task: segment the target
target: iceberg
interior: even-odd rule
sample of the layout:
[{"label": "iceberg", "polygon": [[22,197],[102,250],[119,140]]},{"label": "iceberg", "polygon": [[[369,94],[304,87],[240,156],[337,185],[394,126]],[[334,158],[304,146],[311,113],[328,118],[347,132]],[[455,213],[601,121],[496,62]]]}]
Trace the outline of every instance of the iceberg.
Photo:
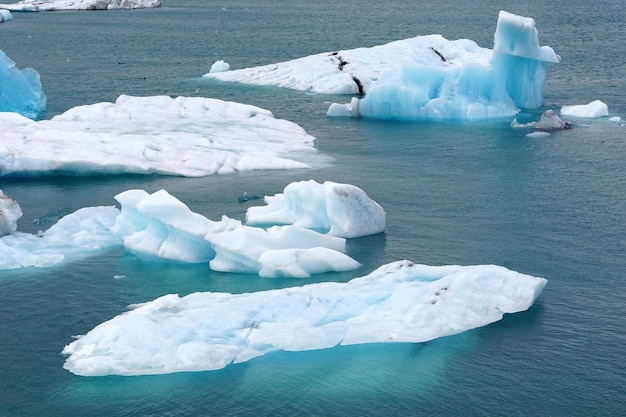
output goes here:
[{"label": "iceberg", "polygon": [[553,110],[546,110],[542,115],[539,121],[535,123],[533,127],[539,130],[550,130],[567,129],[571,127],[571,123],[567,121],[563,121]]},{"label": "iceberg", "polygon": [[[361,264],[345,254],[346,239],[295,226],[276,226],[266,229],[244,225],[239,221],[223,216],[221,221],[213,221],[191,210],[183,203],[163,189],[151,194],[143,190],[128,190],[115,196],[122,208],[100,207],[84,208],[63,217],[49,229],[36,235],[16,232],[16,222],[22,211],[16,202],[0,193],[0,231],[7,235],[0,238],[0,270],[27,267],[47,267],[69,260],[80,258],[108,248],[123,247],[134,254],[150,259],[161,259],[189,263],[208,263],[212,270],[227,272],[253,273],[270,278],[282,277],[307,278],[312,274],[359,269]],[[54,217],[58,215],[56,211],[43,217]]]},{"label": "iceberg", "polygon": [[559,114],[567,116],[581,118],[595,118],[604,117],[609,115],[608,108],[606,104],[599,100],[596,100],[585,105],[581,105],[563,106]]},{"label": "iceberg", "polygon": [[328,110],[328,116],[344,116],[410,120],[478,120],[513,116],[521,109],[534,109],[542,106],[546,66],[548,62],[559,63],[560,57],[548,46],[539,46],[535,20],[500,11],[492,50],[479,47],[475,42],[465,39],[450,41],[439,35],[421,36],[373,47],[323,53],[275,64],[245,69],[205,74],[204,77],[228,81],[283,87],[326,94],[360,94],[363,98],[354,97],[349,104],[333,103]]},{"label": "iceberg", "polygon": [[274,227],[267,229],[242,225],[240,221],[223,216],[221,221],[215,222],[191,211],[188,207],[164,190],[149,194],[142,190],[128,190],[114,197],[121,205],[121,213],[116,219],[113,231],[122,238],[125,248],[139,255],[193,263],[208,262],[211,269],[223,272],[256,273],[263,277],[291,277],[306,278],[315,273],[353,270],[361,265],[345,254],[345,239],[326,235],[296,226]]},{"label": "iceberg", "polygon": [[3,22],[9,21],[13,19],[13,17],[9,10],[1,9],[0,10],[0,23],[5,23]]},{"label": "iceberg", "polygon": [[168,96],[136,97],[121,95],[114,104],[105,102],[75,107],[49,120],[35,122],[14,113],[0,113],[0,131],[4,132],[0,147],[0,176],[79,175],[132,173],[137,174],[158,174],[194,177],[251,170],[272,169],[303,169],[322,161],[313,145],[315,139],[295,123],[275,118],[270,111],[248,105],[200,97],[182,97],[172,98]]},{"label": "iceberg", "polygon": [[50,267],[64,262],[68,262],[90,256],[103,251],[121,246],[121,239],[111,232],[115,219],[120,211],[112,207],[91,207],[81,209],[64,217],[46,231],[35,234],[16,232],[0,238],[0,270],[30,267]]},{"label": "iceberg", "polygon": [[379,233],[385,230],[386,214],[383,208],[374,201],[362,190],[354,185],[337,183],[328,181],[321,184],[313,180],[292,183],[285,187],[283,193],[265,197],[266,206],[249,207],[246,214],[246,224],[251,225],[284,224],[291,224],[309,229],[313,229],[330,235],[348,238],[355,238]]},{"label": "iceberg", "polygon": [[67,355],[64,368],[75,374],[84,376],[164,374],[178,372],[216,370],[275,351],[304,351],[367,343],[424,342],[441,337],[456,334],[500,320],[504,314],[525,311],[532,305],[547,283],[545,279],[526,275],[494,265],[466,266],[431,266],[414,264],[408,261],[397,261],[383,266],[366,276],[343,283],[327,282],[283,289],[241,294],[217,293],[193,293],[183,297],[171,293],[150,302],[131,306],[131,310],[99,325],[63,348],[62,354]]},{"label": "iceberg", "polygon": [[153,8],[160,7],[160,0],[23,0],[15,3],[5,4],[0,4],[0,8],[15,11],[28,11],[32,12],[43,11],[72,10],[102,10],[125,9]]},{"label": "iceberg", "polygon": [[441,51],[441,63],[435,66],[422,64],[405,65],[385,71],[362,99],[353,98],[351,103],[342,105],[333,103],[327,112],[329,116],[358,116],[383,119],[418,120],[481,120],[514,116],[522,109],[533,109],[543,106],[543,92],[547,62],[559,62],[559,58],[549,46],[539,46],[534,20],[501,11],[496,28],[493,52],[488,65],[484,60],[452,60],[447,58],[456,55],[454,49],[446,45],[440,45],[434,50]]},{"label": "iceberg", "polygon": [[[27,118],[36,119],[41,117],[45,114],[46,106],[46,97],[43,91],[39,74],[33,68],[18,69],[14,61],[9,58],[1,49],[0,51],[0,112],[15,112]],[[3,135],[9,131],[2,126],[0,129],[3,133]],[[0,16],[6,16],[3,12]]]},{"label": "iceberg", "polygon": [[22,215],[21,208],[17,201],[5,195],[0,188],[0,236],[8,235],[16,231],[17,227],[17,222]]}]

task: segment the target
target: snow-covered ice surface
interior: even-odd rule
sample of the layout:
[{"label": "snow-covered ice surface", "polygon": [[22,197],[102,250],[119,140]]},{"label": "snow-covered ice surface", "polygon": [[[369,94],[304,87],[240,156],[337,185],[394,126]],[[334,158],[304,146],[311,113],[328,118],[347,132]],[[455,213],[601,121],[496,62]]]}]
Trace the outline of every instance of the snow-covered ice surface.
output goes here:
[{"label": "snow-covered ice surface", "polygon": [[17,222],[22,215],[21,207],[15,200],[5,195],[0,188],[0,237],[15,232],[17,228]]},{"label": "snow-covered ice surface", "polygon": [[604,117],[609,115],[608,106],[603,102],[599,100],[595,100],[587,104],[579,105],[563,106],[560,112],[561,115],[581,118],[595,118]]},{"label": "snow-covered ice surface", "polygon": [[276,350],[299,351],[329,348],[339,345],[398,342],[425,342],[436,338],[455,334],[500,320],[504,314],[524,311],[532,305],[547,283],[545,279],[522,274],[497,266],[428,266],[399,261],[383,266],[366,276],[343,283],[326,282],[298,287],[244,294],[214,293],[193,293],[183,297],[173,294],[166,295],[148,303],[131,306],[132,310],[99,325],[64,348],[63,352],[67,357],[64,367],[75,374],[84,376],[161,374],[188,371],[217,370],[233,363],[240,363]]},{"label": "snow-covered ice surface", "polygon": [[[357,269],[361,264],[345,254],[346,239],[295,226],[275,226],[268,229],[243,225],[240,221],[224,217],[219,221],[213,221],[192,211],[183,203],[164,190],[150,194],[142,190],[129,190],[114,196],[121,206],[121,211],[114,207],[97,207],[85,208],[65,216],[49,229],[37,235],[15,232],[16,222],[21,214],[19,205],[13,200],[0,196],[0,229],[12,234],[0,237],[0,270],[27,267],[47,267],[89,255],[108,248],[121,247],[142,257],[192,263],[208,262],[211,269],[219,271],[258,274],[263,277],[285,277],[306,278],[313,274]],[[347,218],[347,223],[354,224],[354,220]]]},{"label": "snow-covered ice surface", "polygon": [[477,120],[513,116],[521,109],[534,109],[542,106],[546,66],[548,62],[560,62],[558,55],[549,46],[539,46],[535,20],[500,11],[492,50],[479,47],[475,42],[465,39],[450,41],[439,35],[422,36],[373,47],[323,53],[271,65],[223,72],[210,72],[204,76],[221,80],[264,85],[272,85],[325,94],[366,94],[362,99],[355,98],[348,104],[332,104],[328,111],[330,116],[357,116],[386,119],[423,120]]},{"label": "snow-covered ice surface", "polygon": [[161,6],[160,0],[24,0],[14,3],[0,4],[0,8],[15,11],[30,11],[34,12],[39,11],[76,10],[101,10],[124,9],[153,8]]},{"label": "snow-covered ice surface", "polygon": [[[0,52],[0,112],[15,112],[29,118],[35,119],[41,117],[45,114],[46,106],[46,97],[43,91],[39,75],[37,71],[32,68],[18,69],[15,62],[8,57],[1,49]],[[1,125],[0,130],[3,134],[8,133],[7,129]]]},{"label": "snow-covered ice surface", "polygon": [[291,224],[301,227],[317,230],[335,236],[347,238],[355,238],[383,232],[385,228],[386,216],[384,209],[374,201],[362,190],[354,185],[337,183],[329,181],[320,184],[313,180],[290,183],[282,193],[265,197],[266,206],[249,207],[246,214],[246,221],[247,225]]},{"label": "snow-covered ice surface", "polygon": [[307,168],[323,160],[314,147],[314,139],[295,123],[275,118],[270,111],[253,106],[214,99],[195,97],[183,97],[171,98],[167,96],[135,97],[122,95],[113,103],[105,102],[73,108],[51,119],[36,122],[13,113],[0,113],[0,131],[4,132],[0,146],[0,176],[74,175],[131,173],[138,174],[162,174],[194,177],[250,170]]}]

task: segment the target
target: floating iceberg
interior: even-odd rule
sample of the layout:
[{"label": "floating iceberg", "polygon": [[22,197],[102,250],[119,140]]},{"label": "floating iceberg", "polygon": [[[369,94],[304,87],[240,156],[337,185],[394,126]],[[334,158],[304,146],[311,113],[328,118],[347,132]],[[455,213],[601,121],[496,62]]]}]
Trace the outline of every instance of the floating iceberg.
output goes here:
[{"label": "floating iceberg", "polygon": [[571,127],[571,123],[563,120],[552,110],[546,110],[542,115],[539,121],[534,124],[533,128],[540,130],[552,130],[567,129]]},{"label": "floating iceberg", "polygon": [[0,113],[0,131],[4,132],[0,147],[0,176],[120,174],[120,173],[181,175],[193,177],[249,170],[307,168],[321,159],[313,145],[315,139],[296,124],[285,120],[275,119],[271,112],[257,107],[214,99],[195,97],[134,97],[121,95],[114,103],[101,103],[73,108],[51,119],[36,122],[12,113]]},{"label": "floating iceberg", "polygon": [[423,36],[394,42],[380,46],[319,54],[276,64],[239,70],[207,74],[204,76],[222,80],[264,85],[271,85],[327,94],[365,94],[363,99],[353,98],[350,104],[332,104],[328,111],[330,116],[359,116],[386,119],[429,120],[475,120],[513,116],[521,109],[530,109],[542,106],[546,66],[548,62],[557,62],[561,60],[549,46],[539,46],[535,20],[500,11],[492,50],[482,48],[469,39],[450,41],[438,35]]},{"label": "floating iceberg", "polygon": [[[14,61],[9,58],[1,49],[0,51],[0,112],[15,112],[20,114],[25,117],[35,119],[41,117],[45,114],[46,106],[46,97],[43,91],[39,75],[36,70],[30,68],[18,69]],[[3,135],[9,132],[5,127],[0,125],[0,131],[3,131]]]},{"label": "floating iceberg", "polygon": [[86,257],[105,250],[121,246],[122,240],[111,231],[119,212],[116,208],[112,207],[91,207],[81,209],[64,217],[46,231],[36,235],[18,232],[0,238],[0,270],[28,267],[48,267]]},{"label": "floating iceberg", "polygon": [[7,196],[0,189],[0,237],[15,232],[17,228],[17,222],[22,215],[21,206],[14,200]]},{"label": "floating iceberg", "polygon": [[102,10],[152,8],[160,7],[160,0],[24,0],[15,3],[5,4],[0,4],[0,8],[16,11],[29,11],[33,12],[42,11],[73,10]]},{"label": "floating iceberg", "polygon": [[[345,239],[294,226],[273,227],[266,229],[242,225],[239,221],[224,216],[221,221],[212,221],[192,211],[183,203],[163,190],[150,194],[142,190],[129,190],[114,196],[122,207],[85,208],[63,217],[48,230],[37,235],[15,232],[15,223],[21,212],[14,201],[6,198],[0,200],[0,228],[12,234],[0,238],[0,270],[27,267],[48,267],[64,261],[86,256],[108,248],[121,247],[141,256],[191,263],[207,262],[213,270],[226,272],[257,273],[264,278],[284,277],[305,278],[317,273],[354,270],[362,265],[345,254]],[[4,217],[7,225],[1,223]]]},{"label": "floating iceberg", "polygon": [[211,269],[224,272],[256,273],[264,277],[308,277],[313,273],[350,270],[358,268],[360,264],[345,254],[345,239],[324,235],[311,230],[293,226],[262,228],[245,226],[239,221],[224,216],[221,221],[215,222],[191,211],[188,207],[164,190],[149,194],[142,190],[130,190],[115,196],[122,207],[113,229],[122,239],[126,248],[138,254],[185,262],[208,262]]},{"label": "floating iceberg", "polygon": [[284,189],[283,193],[265,197],[266,206],[252,207],[248,208],[246,215],[246,221],[247,225],[291,224],[345,238],[355,238],[383,232],[385,228],[386,214],[383,208],[367,196],[365,192],[353,185],[336,183],[328,181],[320,184],[313,180],[291,183]]},{"label": "floating iceberg", "polygon": [[596,100],[592,102],[585,105],[563,106],[560,111],[561,115],[573,117],[584,118],[595,118],[604,117],[609,115],[608,108],[606,104],[599,100]]},{"label": "floating iceberg", "polygon": [[9,10],[0,9],[0,23],[1,23],[12,20],[13,18],[13,17]]},{"label": "floating iceberg", "polygon": [[161,374],[177,372],[221,369],[232,363],[240,363],[273,351],[302,351],[365,343],[420,342],[455,334],[500,320],[504,314],[524,311],[532,305],[547,283],[545,279],[522,274],[497,266],[451,266],[435,267],[400,261],[383,266],[366,276],[343,283],[326,282],[298,287],[244,294],[212,293],[194,293],[181,298],[173,293],[147,303],[131,306],[132,310],[99,325],[64,348],[63,354],[68,355],[64,367],[75,374],[84,376]]}]

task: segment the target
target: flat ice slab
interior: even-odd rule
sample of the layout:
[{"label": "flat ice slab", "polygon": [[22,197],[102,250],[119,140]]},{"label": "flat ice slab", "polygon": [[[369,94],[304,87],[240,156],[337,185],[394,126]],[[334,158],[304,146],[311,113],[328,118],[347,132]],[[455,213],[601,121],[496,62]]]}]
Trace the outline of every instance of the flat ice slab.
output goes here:
[{"label": "flat ice slab", "polygon": [[0,4],[0,8],[16,11],[34,11],[77,10],[100,10],[123,9],[153,8],[160,7],[160,0],[24,0],[19,2],[6,4]]},{"label": "flat ice slab", "polygon": [[152,97],[134,97],[122,95],[113,103],[105,102],[73,108],[49,120],[33,121],[14,113],[0,113],[0,130],[3,134],[0,150],[0,176],[75,175],[132,173],[137,174],[162,174],[194,177],[250,170],[307,168],[321,159],[313,145],[315,139],[295,123],[275,118],[270,111],[253,106],[209,98],[156,96]]},{"label": "flat ice slab", "polygon": [[64,348],[63,354],[68,355],[64,367],[73,373],[86,376],[163,374],[176,372],[214,370],[223,368],[232,363],[239,363],[278,350],[299,351],[329,348],[340,345],[399,342],[423,342],[444,336],[455,334],[500,320],[504,314],[524,311],[532,305],[547,283],[545,279],[522,274],[497,266],[452,266],[434,267],[399,261],[381,267],[369,275],[343,283],[326,282],[298,287],[244,294],[214,293],[194,293],[181,298],[175,294],[166,295],[148,303],[132,306],[132,310],[99,325]]}]

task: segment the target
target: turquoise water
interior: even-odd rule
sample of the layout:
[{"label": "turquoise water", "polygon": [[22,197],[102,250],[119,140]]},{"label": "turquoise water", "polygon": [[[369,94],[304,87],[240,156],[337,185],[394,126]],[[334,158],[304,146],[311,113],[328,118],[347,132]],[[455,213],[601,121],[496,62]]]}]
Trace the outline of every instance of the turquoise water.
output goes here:
[{"label": "turquoise water", "polygon": [[[320,52],[374,45],[418,35],[439,33],[449,39],[468,38],[490,48],[499,9],[536,18],[541,43],[552,46],[562,57],[562,64],[548,66],[545,97],[547,109],[599,99],[608,104],[611,114],[626,117],[625,13],[621,2],[609,1],[573,5],[569,2],[479,2],[469,7],[460,2],[285,1],[233,2],[170,0],[157,10],[15,14],[15,20],[0,26],[0,48],[21,67],[31,66],[39,70],[48,99],[49,117],[77,105],[113,100],[120,94],[200,95],[258,105],[299,124],[317,138],[316,148],[335,159],[331,166],[314,170],[246,173],[193,179],[155,176],[125,176],[74,178],[0,179],[0,189],[20,202],[24,213],[18,230],[34,233],[42,227],[32,221],[54,210],[114,204],[113,195],[133,187],[153,191],[164,188],[204,216],[242,218],[248,205],[237,202],[242,193],[265,195],[281,192],[288,183],[310,178],[356,184],[386,209],[389,218],[385,234],[348,241],[348,253],[365,265],[352,273],[320,275],[308,280],[262,279],[255,276],[211,272],[206,266],[148,262],[117,250],[54,269],[0,271],[0,416],[251,415],[348,415],[352,416],[481,415],[617,416],[626,414],[626,363],[623,309],[626,304],[626,127],[600,119],[542,138],[529,138],[503,121],[472,123],[400,123],[326,118],[328,102],[348,99],[275,89],[224,84],[201,79],[216,59],[223,59],[236,68],[282,61]],[[507,317],[490,326],[424,344],[361,345],[312,352],[276,353],[218,371],[139,377],[80,378],[64,370],[61,349],[75,336],[124,311],[129,304],[151,300],[163,294],[202,291],[248,292],[325,281],[346,281],[399,258],[427,264],[496,264],[550,280],[542,295],[529,311]]]}]

